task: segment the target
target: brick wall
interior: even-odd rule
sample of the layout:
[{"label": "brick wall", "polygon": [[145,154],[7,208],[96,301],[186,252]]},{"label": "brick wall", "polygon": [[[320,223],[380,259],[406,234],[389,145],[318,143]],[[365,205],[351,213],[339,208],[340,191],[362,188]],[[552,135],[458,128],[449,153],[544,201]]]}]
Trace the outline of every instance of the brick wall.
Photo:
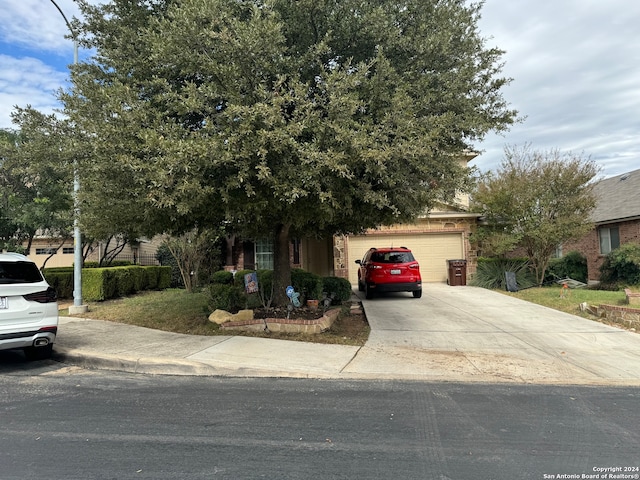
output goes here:
[{"label": "brick wall", "polygon": [[625,307],[610,305],[600,305],[595,308],[597,316],[605,318],[610,321],[624,326],[624,327],[636,330],[640,329],[640,309],[636,308]]},{"label": "brick wall", "polygon": [[[587,258],[588,272],[588,278],[589,282],[595,282],[599,281],[600,269],[606,255],[600,254],[599,240],[597,229],[593,229],[580,239],[563,244],[563,254],[576,250],[583,254]],[[619,230],[621,244],[632,242],[640,243],[640,220],[624,222],[602,225],[602,227],[609,227],[618,226]]]}]

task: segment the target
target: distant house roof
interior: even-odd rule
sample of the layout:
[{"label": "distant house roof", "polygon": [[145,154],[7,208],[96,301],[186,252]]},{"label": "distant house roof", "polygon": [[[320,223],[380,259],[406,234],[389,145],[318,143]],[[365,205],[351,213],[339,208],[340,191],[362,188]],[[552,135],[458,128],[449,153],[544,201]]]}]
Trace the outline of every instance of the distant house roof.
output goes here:
[{"label": "distant house roof", "polygon": [[598,224],[640,219],[640,170],[636,170],[631,172],[602,180],[594,186],[595,192],[598,198],[596,207],[591,214],[591,220]]}]

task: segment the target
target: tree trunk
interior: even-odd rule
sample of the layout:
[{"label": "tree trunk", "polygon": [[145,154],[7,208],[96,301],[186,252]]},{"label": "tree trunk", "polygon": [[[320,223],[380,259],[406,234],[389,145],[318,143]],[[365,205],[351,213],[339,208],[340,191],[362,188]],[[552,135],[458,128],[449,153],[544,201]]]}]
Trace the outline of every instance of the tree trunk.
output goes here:
[{"label": "tree trunk", "polygon": [[274,262],[273,285],[273,306],[284,306],[290,301],[286,294],[286,287],[291,285],[291,272],[289,243],[289,231],[290,225],[285,225],[281,224],[276,226],[274,244]]}]

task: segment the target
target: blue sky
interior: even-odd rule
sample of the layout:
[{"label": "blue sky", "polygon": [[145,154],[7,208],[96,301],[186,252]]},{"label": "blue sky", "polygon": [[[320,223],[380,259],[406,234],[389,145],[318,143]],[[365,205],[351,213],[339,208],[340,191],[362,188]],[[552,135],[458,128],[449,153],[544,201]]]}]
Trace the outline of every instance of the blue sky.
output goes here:
[{"label": "blue sky", "polygon": [[[504,145],[521,146],[529,143],[536,150],[558,149],[592,157],[601,167],[603,176],[612,176],[640,168],[640,6],[640,2],[624,0],[485,0],[480,28],[489,45],[506,50],[504,74],[514,80],[504,91],[505,99],[526,119],[502,136],[491,134],[475,148],[482,153],[471,163],[484,171],[497,168],[502,160]],[[50,0],[2,0],[0,11],[0,128],[12,128],[10,115],[14,105],[29,105],[50,114],[57,106],[55,91],[68,82],[67,65],[73,62],[73,45],[64,20]],[[55,0],[69,19],[79,11],[72,0]]]}]

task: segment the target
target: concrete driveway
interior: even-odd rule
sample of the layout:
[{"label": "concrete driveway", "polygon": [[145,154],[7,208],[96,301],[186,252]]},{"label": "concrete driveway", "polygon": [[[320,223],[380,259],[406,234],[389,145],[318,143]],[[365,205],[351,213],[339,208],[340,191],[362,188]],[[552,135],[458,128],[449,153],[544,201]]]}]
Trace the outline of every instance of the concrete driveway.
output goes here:
[{"label": "concrete driveway", "polygon": [[445,284],[425,284],[422,299],[415,299],[409,294],[400,293],[362,301],[372,331],[368,342],[342,372],[348,375],[387,378],[408,378],[456,381],[580,384],[640,385],[640,334],[609,326],[519,300],[499,293],[468,286],[451,287]]}]

